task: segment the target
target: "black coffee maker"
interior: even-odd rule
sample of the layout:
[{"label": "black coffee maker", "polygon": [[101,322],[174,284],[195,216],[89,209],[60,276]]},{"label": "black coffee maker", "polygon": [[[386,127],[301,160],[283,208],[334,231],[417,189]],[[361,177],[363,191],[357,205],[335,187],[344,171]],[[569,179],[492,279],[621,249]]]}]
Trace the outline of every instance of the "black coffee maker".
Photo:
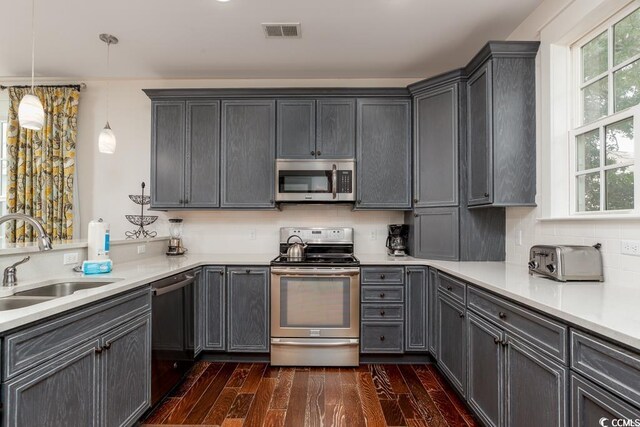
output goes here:
[{"label": "black coffee maker", "polygon": [[389,224],[388,227],[388,236],[386,242],[387,251],[388,255],[393,256],[406,256],[406,250],[409,228],[409,226],[405,224]]}]

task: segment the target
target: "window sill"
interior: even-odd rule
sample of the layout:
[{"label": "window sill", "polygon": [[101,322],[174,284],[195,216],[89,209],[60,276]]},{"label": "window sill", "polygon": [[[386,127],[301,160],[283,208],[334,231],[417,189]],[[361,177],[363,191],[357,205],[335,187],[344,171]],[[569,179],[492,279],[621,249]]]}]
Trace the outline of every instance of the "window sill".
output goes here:
[{"label": "window sill", "polygon": [[580,221],[640,221],[640,214],[636,213],[630,214],[603,214],[581,215],[577,215],[556,217],[552,217],[536,218],[536,221],[541,222],[557,222]]}]

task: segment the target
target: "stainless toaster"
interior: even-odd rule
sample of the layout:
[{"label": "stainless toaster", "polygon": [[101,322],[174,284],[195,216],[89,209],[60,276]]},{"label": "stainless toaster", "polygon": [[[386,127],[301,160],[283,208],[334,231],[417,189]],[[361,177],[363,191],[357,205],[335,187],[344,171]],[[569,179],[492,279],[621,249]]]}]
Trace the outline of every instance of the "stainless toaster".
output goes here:
[{"label": "stainless toaster", "polygon": [[528,266],[530,274],[539,274],[550,278],[557,281],[604,281],[603,273],[602,258],[600,251],[601,244],[597,244],[592,246],[556,245],[535,245],[531,247]]}]

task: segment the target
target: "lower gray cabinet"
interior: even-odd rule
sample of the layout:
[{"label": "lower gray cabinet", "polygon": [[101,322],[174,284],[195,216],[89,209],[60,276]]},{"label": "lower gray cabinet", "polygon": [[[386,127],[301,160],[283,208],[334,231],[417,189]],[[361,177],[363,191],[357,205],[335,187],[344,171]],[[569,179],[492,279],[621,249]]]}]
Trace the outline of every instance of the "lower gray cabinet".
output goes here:
[{"label": "lower gray cabinet", "polygon": [[235,267],[227,269],[227,288],[228,328],[227,351],[232,352],[269,352],[269,268],[259,267]]},{"label": "lower gray cabinet", "polygon": [[505,372],[506,384],[506,426],[566,426],[568,422],[568,394],[567,390],[568,368],[562,366],[527,346],[512,336],[507,335]]},{"label": "lower gray cabinet", "polygon": [[437,277],[437,270],[433,268],[428,268],[428,275],[428,333],[429,351],[436,361],[438,356],[437,333],[438,328],[436,311],[437,299],[437,290],[438,286]]},{"label": "lower gray cabinet", "polygon": [[444,207],[442,208],[431,208],[415,209],[413,213],[405,213],[405,220],[412,229],[409,235],[409,240],[408,244],[410,253],[413,257],[444,260],[459,260],[459,207]]},{"label": "lower gray cabinet", "polygon": [[426,267],[406,267],[407,280],[406,281],[406,302],[405,351],[417,351],[424,352],[428,351],[429,310],[428,277],[428,271]]},{"label": "lower gray cabinet", "polygon": [[640,411],[623,402],[619,399],[596,385],[572,372],[571,377],[571,418],[573,427],[585,427],[598,426],[601,419],[606,418],[608,423],[604,425],[611,425],[611,421],[620,419],[627,420],[636,420],[640,419]]},{"label": "lower gray cabinet", "polygon": [[226,328],[225,315],[225,294],[225,276],[224,267],[204,267],[202,274],[202,279],[204,286],[205,299],[204,320],[204,349],[212,351],[224,351],[226,348],[225,332]]},{"label": "lower gray cabinet", "polygon": [[504,425],[504,407],[503,403],[505,399],[504,380],[504,351],[502,346],[503,336],[502,331],[469,311],[467,315],[468,335],[468,392],[467,400],[470,406],[486,426],[496,427]]},{"label": "lower gray cabinet", "polygon": [[467,366],[467,357],[466,322],[465,317],[466,313],[466,309],[460,304],[451,300],[445,296],[439,293],[437,301],[438,349],[438,361],[441,369],[462,396],[466,396]]},{"label": "lower gray cabinet", "polygon": [[194,324],[195,330],[193,335],[194,339],[193,347],[194,349],[194,354],[196,357],[201,353],[204,348],[204,337],[205,333],[204,316],[206,311],[205,296],[205,287],[202,278],[202,269],[198,269],[194,271],[195,278],[194,285],[194,295],[193,293],[194,301]]},{"label": "lower gray cabinet", "polygon": [[361,327],[361,353],[384,353],[388,354],[399,353],[403,353],[403,326],[402,322],[387,323],[373,322],[362,322]]}]

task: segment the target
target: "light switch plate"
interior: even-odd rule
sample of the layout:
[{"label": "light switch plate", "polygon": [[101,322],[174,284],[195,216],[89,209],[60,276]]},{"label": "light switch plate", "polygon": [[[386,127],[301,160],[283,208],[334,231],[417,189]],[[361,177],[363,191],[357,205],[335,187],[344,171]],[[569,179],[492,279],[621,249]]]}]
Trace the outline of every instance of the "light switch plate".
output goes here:
[{"label": "light switch plate", "polygon": [[138,254],[142,254],[146,253],[146,245],[138,245],[137,248],[137,252]]}]

